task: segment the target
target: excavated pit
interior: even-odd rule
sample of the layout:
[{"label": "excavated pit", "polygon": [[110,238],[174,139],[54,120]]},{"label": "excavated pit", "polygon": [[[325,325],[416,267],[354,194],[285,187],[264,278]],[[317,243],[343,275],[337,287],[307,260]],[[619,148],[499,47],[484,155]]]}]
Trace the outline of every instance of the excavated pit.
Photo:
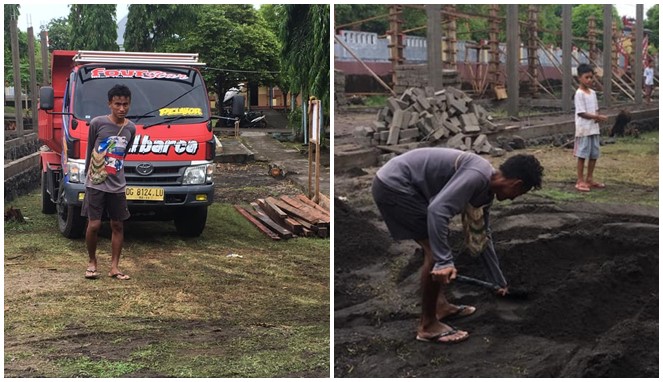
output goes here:
[{"label": "excavated pit", "polygon": [[[418,285],[421,256],[413,243],[396,243],[390,237],[375,210],[357,211],[341,201],[335,200],[335,237],[344,239],[335,241],[335,377],[658,377],[658,214],[650,208],[608,206],[584,204],[515,203],[492,213],[492,225],[496,248],[507,280],[513,287],[530,291],[526,300],[509,300],[496,297],[487,290],[473,285],[455,283],[446,293],[453,302],[476,305],[478,309],[473,316],[453,321],[453,325],[470,333],[470,340],[454,345],[425,344],[414,340],[420,310]],[[478,259],[461,252],[455,263],[460,274],[483,279],[483,271]],[[457,247],[461,240],[458,224],[452,227],[451,243]]]}]

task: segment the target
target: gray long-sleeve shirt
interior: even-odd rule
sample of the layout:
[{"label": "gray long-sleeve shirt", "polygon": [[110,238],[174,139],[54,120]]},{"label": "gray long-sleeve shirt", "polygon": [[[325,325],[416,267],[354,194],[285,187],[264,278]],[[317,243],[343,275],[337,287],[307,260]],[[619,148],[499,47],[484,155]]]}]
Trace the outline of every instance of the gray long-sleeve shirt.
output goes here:
[{"label": "gray long-sleeve shirt", "polygon": [[[462,212],[468,203],[475,207],[485,206],[484,217],[488,228],[489,208],[494,196],[490,190],[489,184],[491,177],[496,171],[488,161],[478,155],[448,148],[419,148],[390,159],[375,175],[388,187],[402,193],[424,197],[428,202],[427,216],[428,234],[436,269],[454,266],[452,252],[448,242],[449,222],[454,216]],[[502,286],[506,286],[492,242],[492,238],[489,232],[489,243],[481,256],[492,281]]]}]

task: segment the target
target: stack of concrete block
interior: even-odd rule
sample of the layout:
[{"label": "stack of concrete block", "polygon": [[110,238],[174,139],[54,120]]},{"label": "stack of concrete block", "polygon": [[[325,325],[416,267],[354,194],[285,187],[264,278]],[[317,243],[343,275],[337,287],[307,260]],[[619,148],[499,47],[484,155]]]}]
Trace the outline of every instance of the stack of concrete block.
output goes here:
[{"label": "stack of concrete block", "polygon": [[435,93],[431,87],[423,88],[407,88],[400,97],[390,97],[385,107],[379,111],[374,126],[373,143],[377,145],[401,145],[421,141],[433,142],[462,150],[471,150],[478,153],[490,153],[494,155],[499,155],[501,150],[494,150],[485,133],[491,131],[496,131],[499,127],[491,122],[487,111],[459,89],[448,87]]}]

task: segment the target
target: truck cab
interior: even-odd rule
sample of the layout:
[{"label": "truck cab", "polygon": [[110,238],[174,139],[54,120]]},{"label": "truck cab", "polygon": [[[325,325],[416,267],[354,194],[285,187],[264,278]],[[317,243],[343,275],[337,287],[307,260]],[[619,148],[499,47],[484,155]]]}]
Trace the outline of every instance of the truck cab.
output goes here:
[{"label": "truck cab", "polygon": [[40,88],[39,138],[49,148],[41,152],[42,176],[42,212],[57,213],[60,232],[68,238],[83,237],[87,220],[80,215],[85,192],[85,157],[87,150],[90,121],[95,117],[109,114],[107,91],[117,83],[128,86],[132,94],[128,118],[137,125],[134,141],[129,143],[124,169],[127,183],[126,195],[132,220],[174,220],[177,232],[185,236],[199,236],[205,227],[208,207],[213,201],[214,189],[213,177],[215,149],[208,95],[203,79],[197,68],[206,64],[199,62],[197,54],[178,53],[99,52],[91,51],[54,51],[52,62],[52,86]]}]

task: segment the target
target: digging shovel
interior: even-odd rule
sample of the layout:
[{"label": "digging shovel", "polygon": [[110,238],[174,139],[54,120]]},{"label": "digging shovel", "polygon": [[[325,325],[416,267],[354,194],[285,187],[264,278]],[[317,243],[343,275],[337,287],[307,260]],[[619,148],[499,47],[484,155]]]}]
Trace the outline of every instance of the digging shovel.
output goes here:
[{"label": "digging shovel", "polygon": [[[495,284],[474,278],[466,276],[461,275],[457,275],[455,280],[464,283],[478,286],[483,287],[495,292],[501,288],[500,286]],[[510,287],[506,295],[500,297],[510,298],[515,299],[527,299],[530,292],[520,289],[513,289]]]}]

